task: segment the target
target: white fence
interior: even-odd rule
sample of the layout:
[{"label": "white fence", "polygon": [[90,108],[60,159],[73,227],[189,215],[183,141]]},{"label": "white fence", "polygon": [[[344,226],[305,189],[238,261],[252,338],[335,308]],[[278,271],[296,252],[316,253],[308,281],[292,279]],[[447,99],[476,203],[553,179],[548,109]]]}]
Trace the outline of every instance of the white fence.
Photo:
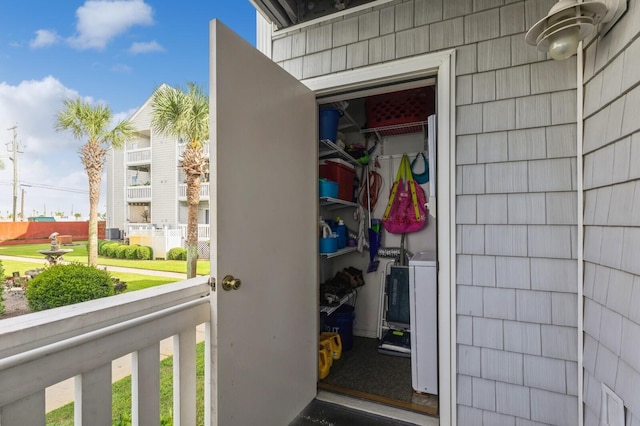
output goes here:
[{"label": "white fence", "polygon": [[[210,241],[210,225],[206,224],[198,224],[198,241]],[[181,224],[177,226],[181,231],[182,238],[186,240],[187,236],[187,224]]]},{"label": "white fence", "polygon": [[[137,225],[129,226],[126,231],[130,244],[137,244],[152,247],[154,258],[166,256],[166,254],[171,248],[178,247],[186,248],[186,235],[187,225],[180,224],[177,229],[159,228],[155,228],[150,225]],[[210,225],[206,224],[198,224],[198,254],[199,258],[204,259],[208,258],[210,253],[209,249],[210,235]]]},{"label": "white fence", "polygon": [[[206,224],[204,225],[198,224],[198,256],[202,259],[209,258],[210,254],[210,225]],[[181,232],[182,237],[186,248],[187,230],[187,225],[180,224],[178,226]]]},{"label": "white fence", "polygon": [[136,244],[151,247],[153,252],[153,257],[154,261],[158,257],[166,259],[167,253],[171,248],[179,247],[183,247],[183,237],[180,229],[156,228],[150,227],[152,228],[129,228],[128,230],[129,244]]},{"label": "white fence", "polygon": [[[205,345],[210,346],[210,309],[209,288],[206,276],[188,280],[3,320],[0,335],[0,417],[2,426],[45,426],[46,388],[69,378],[75,378],[75,393],[74,416],[76,425],[112,425],[112,361],[128,354],[132,353],[132,424],[160,424],[160,386],[158,374],[160,358],[159,341],[174,336],[174,371],[173,424],[196,425],[196,326],[205,323]],[[205,383],[210,383],[210,352],[205,350]],[[205,396],[205,424],[210,425],[210,400]]]}]

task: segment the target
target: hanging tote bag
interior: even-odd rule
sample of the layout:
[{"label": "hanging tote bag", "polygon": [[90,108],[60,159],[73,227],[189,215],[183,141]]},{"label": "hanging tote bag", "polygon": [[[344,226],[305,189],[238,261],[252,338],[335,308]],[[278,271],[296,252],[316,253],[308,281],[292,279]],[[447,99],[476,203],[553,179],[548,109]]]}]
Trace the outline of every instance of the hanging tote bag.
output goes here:
[{"label": "hanging tote bag", "polygon": [[426,208],[425,203],[426,199],[424,191],[415,181],[412,176],[410,162],[408,157],[405,153],[402,158],[396,177],[396,179],[391,189],[389,200],[382,221],[384,227],[389,233],[400,234],[414,232],[423,228],[427,222]]}]

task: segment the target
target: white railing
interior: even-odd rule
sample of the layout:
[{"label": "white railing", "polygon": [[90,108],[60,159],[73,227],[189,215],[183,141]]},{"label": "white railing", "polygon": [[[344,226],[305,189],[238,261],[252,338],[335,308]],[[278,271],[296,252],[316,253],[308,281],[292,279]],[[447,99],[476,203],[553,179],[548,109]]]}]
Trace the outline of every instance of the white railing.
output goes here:
[{"label": "white railing", "polygon": [[[210,192],[210,182],[202,182],[200,190],[200,200],[209,200]],[[179,188],[178,196],[181,201],[186,200],[187,192],[187,184],[179,184]]]},{"label": "white railing", "polygon": [[[198,241],[206,241],[210,240],[210,225],[206,224],[198,224]],[[187,224],[179,224],[178,227],[181,231],[182,238],[186,240],[187,236]]]},{"label": "white railing", "polygon": [[[185,143],[179,143],[178,146],[178,157],[182,157],[186,148],[187,144]],[[202,146],[203,152],[206,156],[209,156],[209,141],[204,141]]]},{"label": "white railing", "polygon": [[151,194],[152,194],[150,185],[143,186],[133,186],[127,187],[127,201],[151,201]]},{"label": "white railing", "polygon": [[127,151],[127,163],[149,163],[151,160],[151,147],[147,148],[143,148],[132,150]]},{"label": "white railing", "polygon": [[[210,303],[207,276],[193,279],[2,320],[0,340],[0,417],[2,426],[45,426],[45,389],[69,378],[75,378],[75,393],[74,416],[76,425],[112,425],[111,362],[127,354],[132,354],[132,424],[160,424],[160,387],[158,373],[160,358],[159,341],[174,336],[174,393],[173,416],[174,424],[191,425],[196,424],[196,361],[195,357],[196,327],[205,323],[205,345],[210,345]],[[205,384],[210,382],[209,351],[205,350]],[[205,417],[208,418],[210,404],[205,399]]]}]

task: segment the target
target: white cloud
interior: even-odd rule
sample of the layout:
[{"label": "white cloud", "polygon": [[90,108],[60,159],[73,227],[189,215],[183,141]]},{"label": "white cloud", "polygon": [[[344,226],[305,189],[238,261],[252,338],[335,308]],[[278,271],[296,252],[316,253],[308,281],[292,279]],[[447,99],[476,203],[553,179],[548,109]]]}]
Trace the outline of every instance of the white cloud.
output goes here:
[{"label": "white cloud", "polygon": [[[0,215],[4,217],[7,213],[12,211],[13,162],[8,159],[10,155],[3,144],[12,140],[12,132],[6,130],[14,125],[18,125],[17,132],[21,152],[18,157],[19,182],[25,185],[25,215],[32,215],[34,210],[41,214],[46,207],[47,214],[57,210],[71,215],[71,210],[88,216],[88,193],[88,181],[77,151],[84,141],[75,139],[70,132],[55,132],[55,116],[63,105],[63,100],[80,96],[78,92],[65,86],[54,77],[50,76],[38,81],[24,81],[15,86],[0,81],[0,141],[2,141],[0,156],[5,165],[4,170],[0,170]],[[114,120],[118,121],[129,116],[130,111],[114,113]],[[106,211],[106,202],[104,189],[98,210],[102,213]],[[21,191],[19,191],[18,211],[21,206]],[[91,97],[83,97],[84,101],[95,102]],[[103,177],[103,188],[106,181]],[[62,189],[56,191],[53,187]]]},{"label": "white cloud", "polygon": [[30,41],[30,48],[41,48],[48,47],[57,43],[60,39],[59,35],[54,31],[44,29],[36,30],[36,37]]},{"label": "white cloud", "polygon": [[135,42],[131,45],[129,49],[128,48],[129,53],[136,54],[148,53],[155,52],[161,52],[165,50],[161,45],[154,40],[149,42]]},{"label": "white cloud", "polygon": [[76,10],[77,20],[76,28],[78,35],[68,39],[71,46],[80,49],[103,49],[112,39],[125,32],[132,27],[139,25],[153,25],[153,9],[142,0],[89,0]]}]

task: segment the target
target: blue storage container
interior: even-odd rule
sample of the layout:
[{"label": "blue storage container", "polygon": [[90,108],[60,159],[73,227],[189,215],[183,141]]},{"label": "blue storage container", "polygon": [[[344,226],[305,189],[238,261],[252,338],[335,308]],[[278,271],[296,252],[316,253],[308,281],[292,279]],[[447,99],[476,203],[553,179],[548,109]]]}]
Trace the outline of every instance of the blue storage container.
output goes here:
[{"label": "blue storage container", "polygon": [[324,237],[319,239],[319,252],[322,254],[326,254],[335,253],[338,249],[338,237]]},{"label": "blue storage container", "polygon": [[319,139],[324,140],[328,139],[335,143],[337,138],[338,124],[340,118],[344,113],[340,110],[335,108],[327,107],[321,107],[319,114]]},{"label": "blue storage container", "polygon": [[340,336],[342,343],[342,347],[343,351],[352,349],[353,345],[353,322],[355,318],[355,307],[346,304],[341,306],[335,311],[326,317],[324,322],[325,326],[325,331],[333,332],[337,332]]},{"label": "blue storage container", "polygon": [[321,179],[319,182],[319,196],[322,197],[338,198],[339,190],[339,184],[335,182],[329,180]]}]

